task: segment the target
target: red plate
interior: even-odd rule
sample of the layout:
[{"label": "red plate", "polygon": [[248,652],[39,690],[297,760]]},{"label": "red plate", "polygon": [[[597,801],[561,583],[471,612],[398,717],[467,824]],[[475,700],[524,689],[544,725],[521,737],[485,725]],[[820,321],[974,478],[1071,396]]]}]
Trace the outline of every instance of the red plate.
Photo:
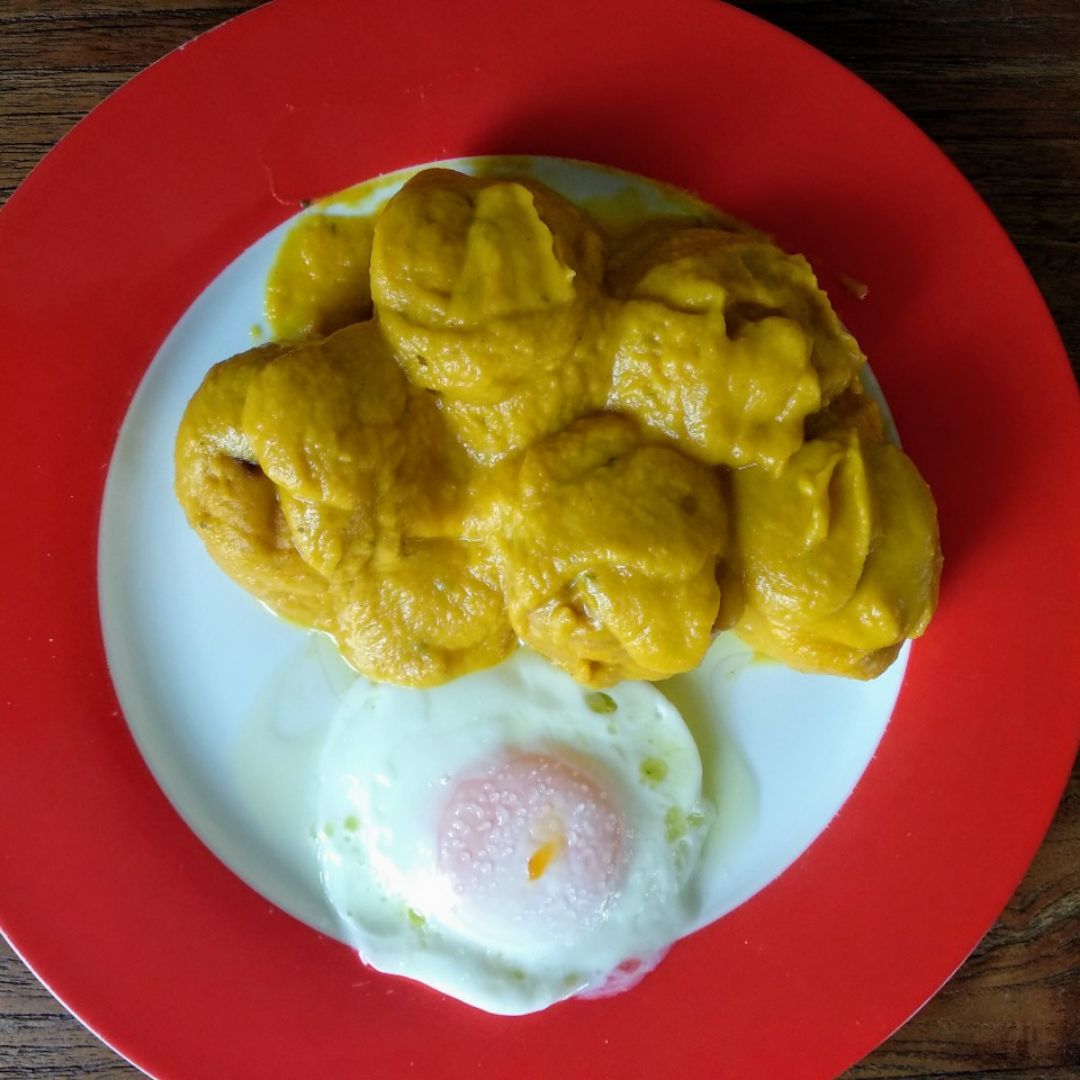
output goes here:
[{"label": "red plate", "polygon": [[[958,966],[1007,901],[1047,826],[1077,746],[1077,565],[1071,539],[1080,529],[1080,409],[1061,345],[1038,293],[1002,230],[948,161],[891,106],[842,68],[773,27],[719,3],[604,0],[586,5],[282,0],[229,23],[151,68],[77,126],[0,213],[0,314],[8,523],[0,741],[0,919],[5,933],[55,992],[102,1037],[147,1071],[166,1076],[536,1076],[829,1076],[862,1056],[909,1016]],[[553,154],[602,161],[687,187],[871,286],[864,304],[838,297],[842,313],[868,352],[911,452],[938,497],[947,562],[940,612],[916,648],[896,713],[875,759],[840,816],[799,861],[753,900],[685,943],[632,994],[507,1021],[360,969],[348,951],[285,916],[240,883],[197,842],[156,788],[130,740],[109,680],[96,616],[95,539],[105,468],[130,396],[168,329],[218,270],[307,198],[413,162],[496,151]]]}]

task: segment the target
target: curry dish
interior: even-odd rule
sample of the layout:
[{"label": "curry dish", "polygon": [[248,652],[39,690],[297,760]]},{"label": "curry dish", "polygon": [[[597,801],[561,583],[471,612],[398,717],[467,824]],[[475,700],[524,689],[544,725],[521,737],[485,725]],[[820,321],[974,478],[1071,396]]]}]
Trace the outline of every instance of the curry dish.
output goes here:
[{"label": "curry dish", "polygon": [[416,174],[373,220],[311,213],[289,235],[268,284],[268,315],[278,341],[225,360],[211,370],[183,414],[176,445],[176,490],[187,517],[220,567],[277,613],[332,635],[349,663],[374,680],[428,687],[498,662],[522,641],[593,687],[629,678],[661,680],[698,665],[715,634],[729,627],[759,652],[800,670],[872,678],[894,660],[904,639],[923,633],[936,603],[941,562],[934,503],[914,464],[884,438],[881,415],[858,378],[865,359],[802,258],[723,218],[645,219],[613,238],[589,214],[533,180],[505,181],[433,169]]}]

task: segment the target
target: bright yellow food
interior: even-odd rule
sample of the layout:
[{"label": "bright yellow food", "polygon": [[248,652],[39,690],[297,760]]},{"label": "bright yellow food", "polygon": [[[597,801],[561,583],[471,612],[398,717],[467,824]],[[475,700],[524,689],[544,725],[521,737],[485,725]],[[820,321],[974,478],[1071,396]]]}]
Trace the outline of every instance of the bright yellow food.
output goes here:
[{"label": "bright yellow food", "polygon": [[746,607],[735,629],[756,649],[800,669],[868,678],[877,675],[894,660],[904,639],[922,634],[936,605],[940,566],[934,505],[928,488],[909,459],[896,447],[866,439],[854,429],[841,429],[807,442],[774,474],[756,466],[734,472],[731,479],[737,560],[746,592]]},{"label": "bright yellow food", "polygon": [[903,640],[923,632],[935,605],[941,563],[933,499],[911,461],[884,440],[880,414],[858,383],[863,355],[834,313],[805,260],[730,222],[643,220],[613,236],[583,211],[534,181],[496,181],[432,169],[415,175],[374,220],[309,214],[286,240],[268,285],[268,313],[280,343],[249,351],[214,367],[188,406],[176,440],[177,494],[190,521],[222,568],[277,613],[333,634],[347,660],[373,679],[427,687],[498,662],[522,640],[590,686],[607,686],[625,678],[661,679],[696,666],[717,630],[731,626],[757,650],[802,670],[871,678],[893,660]]},{"label": "bright yellow food", "polygon": [[267,284],[267,318],[275,339],[296,340],[329,333],[370,317],[372,311],[369,270],[373,232],[372,224],[368,218],[317,213],[305,217],[288,233]]},{"label": "bright yellow food", "polygon": [[660,679],[698,664],[710,643],[721,602],[715,567],[726,546],[726,516],[717,474],[669,447],[645,441],[633,422],[610,412],[586,418],[529,448],[520,459],[495,539],[511,622],[522,641],[558,662],[583,684],[608,685],[622,678]]},{"label": "bright yellow food", "polygon": [[176,446],[176,492],[189,520],[218,564],[240,584],[285,618],[327,630],[326,610],[327,582],[298,553],[275,486],[260,466],[251,443],[242,426],[243,410],[250,384],[271,361],[284,353],[280,347],[268,344],[213,367],[185,411]]},{"label": "bright yellow food", "polygon": [[650,235],[612,278],[618,295],[625,298],[613,317],[614,371],[608,407],[636,417],[645,427],[673,440],[681,450],[710,464],[736,467],[752,464],[778,466],[801,446],[805,420],[850,384],[864,358],[853,338],[844,330],[802,256],[788,256],[761,238],[716,229],[682,228]]},{"label": "bright yellow food", "polygon": [[347,659],[373,678],[428,686],[500,660],[514,642],[491,559],[477,546],[452,538],[461,516],[457,487],[465,472],[465,455],[449,436],[431,395],[410,385],[373,321],[352,325],[326,338],[288,348],[265,346],[215,366],[186,411],[177,440],[177,493],[218,564],[268,605],[289,618],[334,633]]},{"label": "bright yellow food", "polygon": [[478,461],[491,462],[561,428],[575,418],[603,406],[609,380],[596,350],[605,241],[588,216],[545,188],[469,177],[443,169],[417,175],[389,204],[378,220],[371,260],[371,287],[381,325],[412,382],[439,393],[446,420]]}]

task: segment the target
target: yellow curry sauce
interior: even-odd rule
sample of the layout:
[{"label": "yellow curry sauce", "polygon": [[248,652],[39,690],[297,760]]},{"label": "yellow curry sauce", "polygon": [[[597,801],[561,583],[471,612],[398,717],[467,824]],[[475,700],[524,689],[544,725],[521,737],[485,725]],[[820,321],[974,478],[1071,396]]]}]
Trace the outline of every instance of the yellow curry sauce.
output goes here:
[{"label": "yellow curry sauce", "polygon": [[879,411],[858,381],[863,356],[804,261],[729,219],[648,218],[614,231],[541,184],[431,169],[415,175],[374,219],[310,213],[288,235],[268,282],[267,313],[277,341],[215,365],[187,408],[177,437],[177,496],[220,567],[277,613],[331,634],[356,669],[377,680],[427,687],[497,662],[522,641],[596,688],[627,678],[661,679],[697,666],[715,633],[730,626],[754,648],[800,670],[871,678],[893,661],[903,641],[923,632],[935,606],[941,561],[933,499],[912,462],[884,439]]},{"label": "yellow curry sauce", "polygon": [[373,224],[367,217],[317,213],[302,217],[287,235],[268,279],[266,293],[266,315],[273,337],[282,340],[293,340],[328,334],[349,324],[370,318],[372,311],[369,277]]}]

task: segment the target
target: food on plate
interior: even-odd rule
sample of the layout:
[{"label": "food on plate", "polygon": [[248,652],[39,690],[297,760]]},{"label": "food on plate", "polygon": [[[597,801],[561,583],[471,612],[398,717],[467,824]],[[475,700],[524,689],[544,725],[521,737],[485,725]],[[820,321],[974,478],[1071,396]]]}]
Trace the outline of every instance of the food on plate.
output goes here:
[{"label": "food on plate", "polygon": [[520,459],[495,540],[511,622],[521,641],[556,661],[583,684],[608,686],[622,679],[659,679],[697,665],[711,642],[722,600],[715,566],[724,553],[728,525],[718,475],[668,446],[646,440],[635,423],[611,412],[585,418],[530,447]]},{"label": "food on plate", "polygon": [[674,692],[697,736],[653,683],[697,668],[718,633],[730,628],[759,652],[800,670],[871,679],[894,660],[904,640],[923,632],[936,602],[940,563],[934,502],[912,462],[887,440],[882,415],[859,378],[865,359],[804,261],[747,227],[707,211],[676,217],[633,213],[613,229],[540,183],[433,169],[417,173],[372,216],[307,213],[285,240],[267,286],[267,314],[277,341],[216,364],[189,402],[176,439],[177,494],[189,520],[221,567],[278,614],[329,634],[361,678],[346,692],[323,739],[313,796],[319,821],[311,836],[323,890],[347,937],[369,965],[422,982],[493,1013],[526,1014],[573,995],[598,996],[632,986],[673,943],[715,914],[705,900],[722,874],[721,768],[689,694]]},{"label": "food on plate", "polygon": [[893,662],[904,639],[922,634],[936,605],[940,564],[934,504],[928,488],[910,460],[897,447],[867,438],[855,429],[842,427],[806,442],[775,475],[758,465],[737,471],[731,476],[734,554],[746,592],[746,605],[735,628],[743,639],[760,651],[801,670],[871,678]]},{"label": "food on plate", "polygon": [[275,339],[296,340],[329,333],[370,317],[372,311],[369,269],[373,232],[372,223],[365,217],[315,213],[302,218],[285,237],[266,286],[266,316]]},{"label": "food on plate", "polygon": [[589,216],[541,185],[499,182],[435,168],[417,175],[391,200],[377,221],[371,260],[371,288],[381,326],[411,381],[438,393],[446,420],[478,460],[492,461],[556,431],[580,415],[603,407],[608,380],[596,348],[606,241]]},{"label": "food on plate", "polygon": [[668,228],[658,232],[645,228],[643,237],[629,240],[633,256],[615,269],[612,279],[615,294],[625,301],[613,310],[614,367],[608,407],[635,417],[645,428],[670,439],[685,453],[709,464],[736,467],[753,464],[778,467],[802,445],[806,419],[851,384],[865,358],[833,311],[804,258],[789,255],[760,237],[712,228]]},{"label": "food on plate", "polygon": [[294,347],[264,346],[216,366],[185,412],[177,438],[178,496],[217,562],[275,611],[334,635],[347,659],[370,677],[428,686],[501,660],[514,644],[493,559],[481,546],[453,537],[459,512],[456,481],[465,473],[464,454],[449,435],[431,395],[410,385],[374,322],[367,321]]},{"label": "food on plate", "polygon": [[505,658],[517,645],[507,615],[496,566],[484,547],[448,538],[406,540],[397,546],[376,551],[368,571],[331,585],[331,605],[334,611],[333,632],[348,660],[371,679],[424,687],[441,684],[463,673],[490,666]]},{"label": "food on plate", "polygon": [[616,235],[544,185],[432,169],[416,173],[373,219],[316,214],[302,217],[271,277],[268,306],[282,341],[217,364],[192,399],[177,434],[177,491],[185,513],[223,569],[284,617],[329,632],[356,670],[380,681],[427,688],[503,660],[521,640],[589,686],[606,687],[628,678],[661,679],[697,666],[714,634],[730,626],[756,649],[798,669],[869,679],[893,661],[903,641],[922,632],[935,606],[940,562],[934,502],[910,459],[886,442],[879,410],[860,385],[863,354],[837,317],[806,261],[747,228],[710,215],[640,218]]},{"label": "food on plate", "polygon": [[243,430],[242,417],[249,387],[266,365],[288,351],[274,344],[249,351],[211,369],[186,409],[176,442],[176,492],[188,519],[219,566],[235,580],[280,615],[307,625],[327,630],[326,610],[327,580],[302,558],[282,508],[280,491],[258,463],[253,446]]},{"label": "food on plate", "polygon": [[321,758],[317,850],[326,891],[360,956],[379,970],[411,977],[493,1013],[516,1014],[533,1011],[583,991],[610,992],[632,983],[629,973],[647,971],[666,947],[691,929],[699,912],[700,857],[712,810],[702,796],[702,761],[693,738],[676,710],[647,682],[625,682],[605,694],[588,691],[533,653],[523,650],[498,667],[425,691],[359,682],[337,714]]}]

